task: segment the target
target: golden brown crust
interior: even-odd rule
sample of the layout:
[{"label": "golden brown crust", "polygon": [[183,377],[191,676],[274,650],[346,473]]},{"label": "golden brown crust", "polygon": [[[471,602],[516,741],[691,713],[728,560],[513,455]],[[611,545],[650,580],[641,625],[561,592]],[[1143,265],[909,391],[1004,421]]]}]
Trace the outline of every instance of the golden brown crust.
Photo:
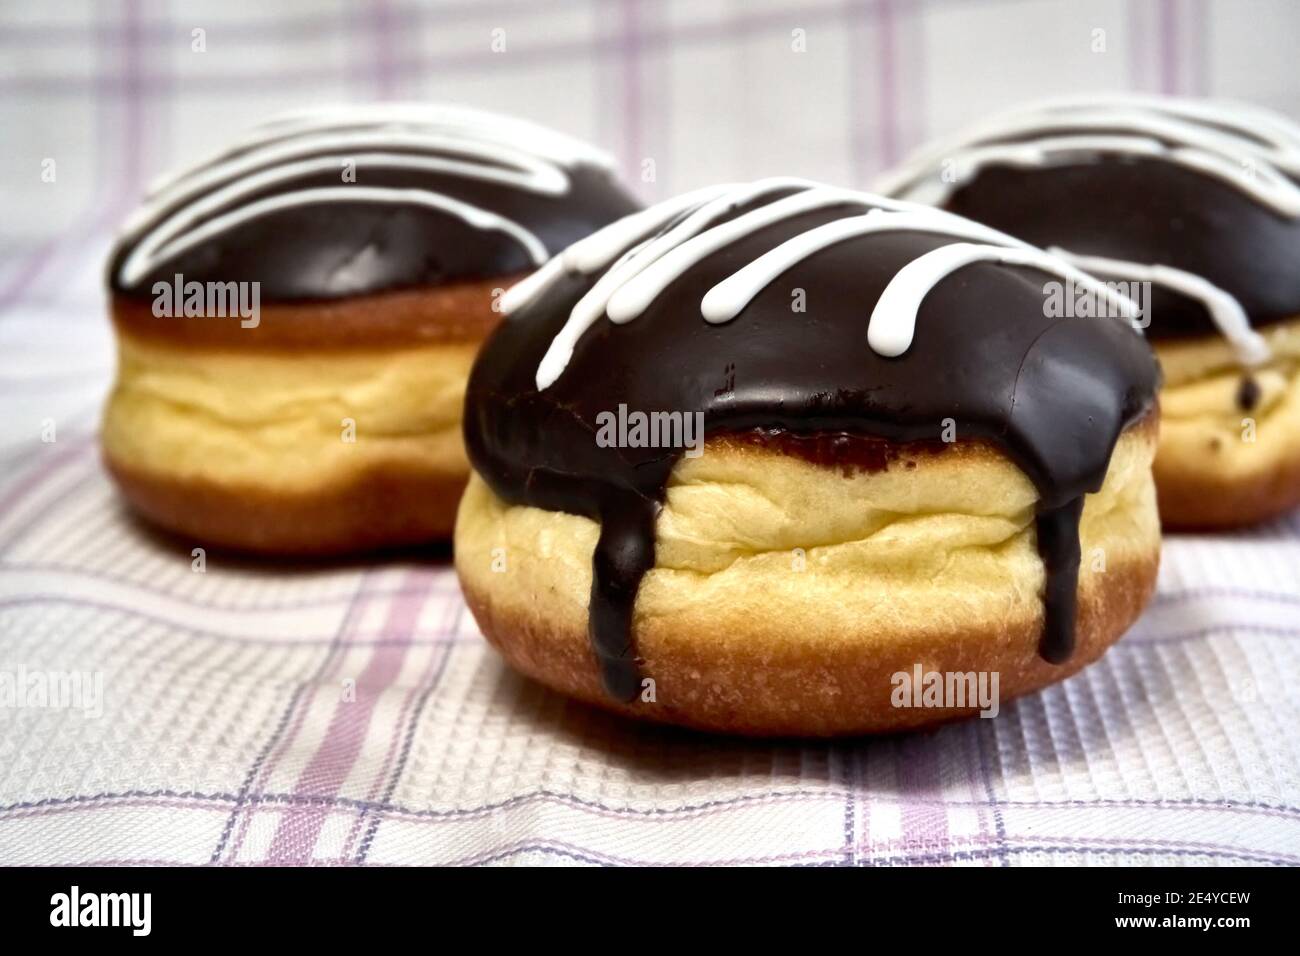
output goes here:
[{"label": "golden brown crust", "polygon": [[[128,500],[148,521],[200,544],[268,555],[327,556],[449,539],[468,472],[458,426],[466,373],[477,345],[498,322],[493,292],[514,280],[504,278],[328,301],[263,304],[257,326],[242,328],[239,318],[154,317],[150,301],[114,295],[111,314],[119,337],[119,375],[104,422],[105,462]],[[344,446],[338,430],[347,419],[355,420],[360,442]]]},{"label": "golden brown crust", "polygon": [[785,736],[823,736],[896,731],[968,716],[979,707],[896,707],[894,674],[924,672],[997,675],[999,703],[1059,681],[1098,658],[1135,620],[1155,588],[1160,542],[1151,465],[1159,427],[1156,409],[1120,436],[1103,488],[1088,497],[1080,525],[1081,557],[1075,652],[1064,666],[1041,659],[1043,565],[1034,543],[1035,488],[1004,454],[985,443],[957,442],[948,451],[900,447],[883,470],[854,472],[730,438],[709,441],[702,456],[676,467],[656,528],[656,566],[641,582],[634,613],[634,638],[643,676],[653,680],[654,700],[620,704],[606,696],[586,632],[591,556],[600,528],[590,519],[503,502],[476,476],[471,478],[456,528],[456,563],[466,599],[483,633],[513,667],[557,691],[630,716],[725,733]]},{"label": "golden brown crust", "polygon": [[1207,444],[1202,467],[1194,467],[1163,451],[1157,457],[1154,467],[1161,520],[1166,529],[1179,531],[1218,530],[1247,526],[1279,516],[1300,505],[1300,436],[1294,436],[1292,453],[1269,471],[1239,476],[1227,476],[1211,467],[1216,458],[1214,446]]},{"label": "golden brown crust", "polygon": [[331,300],[261,304],[258,325],[244,328],[237,316],[220,318],[152,315],[152,300],[113,294],[110,311],[116,328],[135,337],[183,347],[240,351],[371,349],[426,344],[482,342],[502,317],[493,309],[497,291],[511,286],[518,276],[455,283],[435,288],[389,292]]},{"label": "golden brown crust", "polygon": [[457,509],[467,475],[397,467],[371,468],[348,480],[305,492],[284,493],[257,486],[238,487],[206,481],[162,476],[128,468],[104,453],[105,464],[129,502],[145,518],[164,529],[204,545],[263,555],[328,556],[405,546],[450,538]]},{"label": "golden brown crust", "polygon": [[[1154,469],[1161,518],[1166,528],[1176,530],[1223,529],[1244,526],[1272,518],[1300,505],[1300,322],[1294,319],[1259,329],[1267,338],[1272,358],[1262,366],[1246,371],[1227,342],[1220,335],[1153,343],[1167,379],[1160,395],[1164,416]],[[1242,389],[1252,387],[1252,401],[1242,402]]]},{"label": "golden brown crust", "polygon": [[1155,591],[1158,551],[1143,559],[1113,566],[1101,583],[1081,589],[1076,626],[1076,653],[1061,666],[1046,663],[1036,651],[1041,628],[1033,624],[890,643],[885,654],[852,637],[839,644],[813,650],[797,641],[780,643],[758,642],[749,650],[689,640],[657,641],[652,633],[637,635],[644,674],[654,676],[656,701],[619,704],[604,693],[585,630],[553,627],[533,616],[507,613],[486,595],[463,582],[466,600],[483,634],[514,668],[545,685],[593,705],[631,716],[721,733],[761,736],[824,736],[894,732],[971,716],[979,708],[939,709],[894,706],[892,676],[924,662],[924,671],[998,673],[999,704],[1062,680],[1098,659],[1128,628]]}]

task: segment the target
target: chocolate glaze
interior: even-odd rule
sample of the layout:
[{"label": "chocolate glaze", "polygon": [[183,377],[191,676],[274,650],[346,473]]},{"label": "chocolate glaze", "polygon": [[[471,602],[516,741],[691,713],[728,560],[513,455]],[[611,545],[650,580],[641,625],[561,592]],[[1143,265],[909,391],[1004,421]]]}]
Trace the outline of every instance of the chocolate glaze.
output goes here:
[{"label": "chocolate glaze", "polygon": [[[1033,168],[988,167],[951,195],[944,207],[1040,246],[1058,246],[1073,253],[1164,265],[1200,275],[1236,298],[1255,327],[1300,315],[1300,219],[1285,217],[1217,178],[1160,160],[1101,155],[1076,164]],[[1167,339],[1217,335],[1217,330],[1202,302],[1156,284],[1151,291],[1149,337]]]},{"label": "chocolate glaze", "polygon": [[[260,281],[262,301],[318,300],[507,275],[529,270],[534,265],[517,241],[500,232],[476,228],[454,215],[419,206],[380,202],[342,202],[286,208],[242,223],[157,266],[139,281],[124,287],[119,278],[122,264],[135,245],[134,235],[119,243],[112,254],[109,274],[113,291],[134,296],[150,296],[155,281],[171,282],[174,273],[182,273],[187,281]],[[358,183],[435,191],[506,216],[533,232],[552,254],[639,206],[604,169],[582,165],[573,170],[568,194],[544,195],[477,180],[399,169],[358,169]],[[272,193],[314,186],[338,186],[338,172],[298,178],[276,186]]]},{"label": "chocolate glaze", "polygon": [[1261,389],[1255,378],[1248,373],[1241,378],[1236,395],[1236,402],[1240,410],[1248,412],[1256,408],[1261,397]]},{"label": "chocolate glaze", "polygon": [[[108,280],[114,293],[149,297],[154,283],[182,274],[186,281],[259,281],[262,302],[324,300],[518,274],[639,206],[615,181],[611,159],[583,143],[523,120],[450,106],[387,103],[310,109],[277,117],[251,130],[231,148],[163,184],[152,192],[111,255]],[[131,254],[178,212],[193,219],[127,271]],[[166,245],[192,237],[200,241],[188,249]]]},{"label": "chocolate glaze", "polygon": [[[957,440],[983,440],[998,446],[1028,475],[1039,491],[1037,538],[1048,574],[1042,655],[1052,662],[1068,658],[1073,642],[1079,548],[1077,523],[1084,494],[1099,489],[1120,431],[1150,410],[1159,379],[1153,357],[1140,336],[1121,320],[1047,318],[1042,285],[1052,277],[1038,269],[981,262],[962,268],[931,290],[919,310],[912,347],[896,359],[879,356],[866,342],[867,320],[883,289],[903,266],[954,237],[904,231],[859,236],[813,254],[767,286],[734,321],[715,326],[701,319],[700,300],[712,286],[774,246],[817,225],[863,211],[839,205],[800,215],[760,229],[710,255],[668,286],[637,320],[618,326],[603,318],[583,334],[564,373],[542,393],[534,381],[539,362],[573,307],[598,276],[567,275],[495,330],[471,371],[463,426],[470,462],[494,492],[508,502],[587,516],[602,524],[594,560],[589,633],[610,694],[629,701],[639,690],[640,673],[630,627],[639,580],[654,564],[654,524],[678,450],[597,446],[597,416],[625,402],[630,410],[702,412],[708,436],[776,429],[787,442],[843,434],[895,443],[942,441],[945,418],[955,419]],[[791,311],[794,288],[806,291],[806,312]],[[890,454],[873,459],[889,468]]]}]

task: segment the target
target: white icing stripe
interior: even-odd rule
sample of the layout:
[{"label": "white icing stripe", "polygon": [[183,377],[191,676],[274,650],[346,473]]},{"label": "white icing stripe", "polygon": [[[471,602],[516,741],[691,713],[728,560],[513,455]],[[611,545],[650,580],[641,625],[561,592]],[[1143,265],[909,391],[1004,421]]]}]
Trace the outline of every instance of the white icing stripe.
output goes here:
[{"label": "white icing stripe", "polygon": [[1053,246],[1049,252],[1080,268],[1101,275],[1146,282],[1164,286],[1201,302],[1218,329],[1234,348],[1241,362],[1248,366],[1256,366],[1267,362],[1271,356],[1266,340],[1252,328],[1242,307],[1234,297],[1202,277],[1189,272],[1162,265],[1150,265],[1096,256],[1079,255]]},{"label": "white icing stripe", "polygon": [[605,313],[616,324],[634,319],[670,283],[707,256],[757,230],[787,218],[830,205],[849,203],[865,207],[861,193],[819,186],[788,196],[700,233],[703,222],[711,222],[724,212],[778,188],[773,182],[784,182],[787,189],[791,181],[766,181],[738,187],[702,207],[676,227],[646,246],[642,256],[631,257],[622,269],[608,271],[574,307],[566,323],[539,364],[537,382],[539,390],[549,387],[565,369],[580,338]]},{"label": "white icing stripe", "polygon": [[564,276],[567,272],[562,253],[551,257],[539,268],[505,290],[498,300],[498,308],[507,318],[524,304],[538,298]]},{"label": "white icing stripe", "polygon": [[1108,96],[1084,98],[1077,97],[1048,100],[1041,103],[1040,108],[1051,111],[1070,111],[1084,109],[1101,110],[1118,107],[1146,110],[1172,118],[1195,122],[1229,131],[1246,140],[1260,142],[1272,148],[1274,163],[1300,174],[1300,127],[1281,115],[1251,104],[1220,100],[1195,100],[1135,94],[1113,94]]},{"label": "white icing stripe", "polygon": [[684,212],[735,187],[732,183],[699,189],[622,218],[609,226],[576,242],[563,253],[564,260],[570,268],[586,273],[591,273],[609,264],[631,244],[661,229]]},{"label": "white icing stripe", "polygon": [[[341,174],[344,162],[355,162],[359,180],[363,180],[367,168],[402,166],[497,183],[543,194],[562,195],[568,187],[568,177],[554,166],[523,153],[513,154],[505,168],[497,164],[505,162],[503,153],[485,150],[482,145],[451,137],[367,132],[328,137],[313,137],[253,149],[225,163],[202,166],[186,173],[160,192],[153,193],[133,215],[124,230],[128,234],[139,229],[168,208],[187,201],[193,197],[270,167],[283,171],[284,180],[326,169]],[[356,152],[377,147],[379,152]],[[414,151],[406,153],[388,152],[403,149]]]},{"label": "white icing stripe", "polygon": [[877,208],[863,215],[834,221],[805,232],[777,246],[709,290],[702,300],[701,311],[705,320],[714,323],[724,323],[734,318],[765,288],[781,274],[802,260],[828,247],[856,237],[873,233],[902,230],[935,233],[1001,244],[1015,243],[996,230],[934,210],[925,208],[893,212]]},{"label": "white icing stripe", "polygon": [[[247,152],[315,134],[334,139],[367,131],[390,137],[428,135],[454,136],[482,147],[498,147],[505,153],[530,155],[567,168],[583,161],[612,170],[615,164],[610,154],[549,128],[515,117],[459,107],[405,103],[321,107],[280,114],[247,131],[242,137],[204,165],[216,165],[234,162]],[[148,191],[151,196],[194,174],[202,166],[174,171],[155,180]]]},{"label": "white icing stripe", "polygon": [[[201,241],[256,216],[297,205],[338,200],[413,204],[450,212],[475,227],[503,232],[518,241],[536,263],[546,258],[540,242],[524,227],[499,215],[446,196],[365,184],[365,170],[402,168],[489,182],[548,195],[563,195],[570,186],[568,168],[583,162],[611,168],[611,157],[576,140],[526,121],[465,108],[402,104],[315,108],[277,117],[257,127],[214,160],[161,179],[123,229],[123,238],[136,242],[118,277],[123,284],[134,284],[166,260]],[[337,186],[296,189],[240,208],[238,203],[257,192],[305,176],[332,170],[341,176],[345,159],[356,163],[359,183]]]},{"label": "white icing stripe", "polygon": [[277,114],[261,125],[257,131],[265,135],[297,134],[306,131],[381,124],[392,126],[407,126],[462,130],[472,139],[503,144],[569,167],[582,161],[611,169],[615,168],[614,157],[590,144],[546,126],[514,116],[446,104],[400,103],[377,103],[361,105],[341,104],[321,106]]},{"label": "white icing stripe", "polygon": [[1131,319],[1137,317],[1138,307],[1134,302],[1046,252],[1032,248],[954,243],[931,251],[904,266],[888,284],[874,308],[868,327],[868,342],[874,351],[889,358],[900,355],[910,347],[914,333],[916,314],[924,298],[933,287],[953,272],[965,266],[983,261],[1036,268],[1072,281],[1110,302],[1122,314]]},{"label": "white icing stripe", "polygon": [[[643,252],[631,258],[623,268],[607,273],[573,311],[579,315],[585,310],[593,321],[607,310],[611,322],[624,323],[639,315],[665,287],[704,258],[721,248],[757,230],[787,218],[830,205],[849,203],[862,207],[861,197],[848,191],[832,189],[798,180],[763,180],[706,204],[676,227],[650,243]],[[803,190],[745,214],[717,227],[711,226],[716,219],[771,192],[794,187]]]},{"label": "white icing stripe", "polygon": [[[878,179],[874,187],[884,193],[940,201],[962,184],[964,171],[995,163],[1045,166],[1065,162],[1084,152],[1156,156],[1218,178],[1285,216],[1300,217],[1300,189],[1283,171],[1300,175],[1300,130],[1279,116],[1222,104],[1120,97],[1090,101],[1064,100],[1029,106],[979,124],[962,133],[921,150],[895,170]],[[1236,115],[1245,112],[1252,118],[1244,123]],[[1052,148],[1068,140],[1069,148]],[[1072,130],[1092,131],[1079,134],[1064,132]]]},{"label": "white icing stripe", "polygon": [[1110,135],[1104,136],[1073,135],[985,145],[974,145],[955,150],[942,161],[948,164],[943,175],[929,175],[938,171],[928,166],[923,172],[909,164],[879,179],[876,186],[887,193],[905,195],[912,201],[941,205],[961,186],[969,182],[986,167],[997,166],[1028,168],[1066,163],[1099,152],[1109,152],[1151,157],[1165,156],[1169,150],[1158,140],[1147,137]]},{"label": "white icing stripe", "polygon": [[[1154,156],[1226,182],[1261,205],[1288,218],[1300,218],[1300,186],[1290,177],[1300,177],[1300,127],[1278,114],[1245,104],[1142,96],[1118,95],[1098,97],[1057,99],[1029,105],[994,118],[921,150],[875,184],[882,192],[940,204],[985,165],[1044,166],[1069,162],[1083,152]],[[1253,330],[1241,304],[1227,292],[1199,276],[1161,265],[1149,265],[1063,253],[1076,263],[1115,275],[1164,285],[1200,300],[1245,365],[1266,361],[1269,353],[1264,339]],[[1093,131],[1083,135],[1062,132],[1077,129]]]},{"label": "white icing stripe", "polygon": [[[1034,267],[1069,280],[1111,303],[1119,314],[1134,320],[1139,313],[1137,304],[1071,265],[994,229],[930,207],[868,194],[790,180],[763,180],[750,185],[721,187],[673,200],[619,221],[577,244],[508,292],[509,311],[521,310],[567,274],[591,274],[623,254],[575,306],[536,369],[537,390],[549,388],[565,370],[582,335],[604,314],[614,323],[627,323],[638,316],[673,282],[709,255],[760,229],[817,209],[840,205],[864,209],[796,235],[753,260],[708,291],[700,304],[704,320],[719,324],[733,319],[771,282],[790,267],[828,246],[870,233],[905,231],[928,232],[982,243],[954,242],[920,258],[897,274],[874,309],[867,330],[868,345],[883,356],[900,356],[911,344],[917,310],[931,286],[968,262],[993,261]],[[807,187],[719,224],[724,214],[792,185]],[[646,223],[668,223],[687,210],[693,210],[662,235],[645,239]],[[586,253],[570,255],[584,243],[589,244]]]},{"label": "white icing stripe", "polygon": [[155,249],[152,237],[136,247],[122,267],[123,282],[130,284],[141,279],[158,263],[173,257],[211,237],[242,222],[285,208],[316,203],[377,202],[417,205],[452,214],[477,228],[504,232],[519,242],[538,265],[546,261],[546,248],[535,235],[510,220],[474,206],[429,191],[409,189],[389,189],[352,185],[308,189],[269,197],[212,219],[168,244]]},{"label": "white icing stripe", "polygon": [[690,192],[623,217],[589,236],[583,238],[552,258],[540,269],[526,277],[506,291],[499,300],[501,311],[508,316],[543,294],[566,273],[591,274],[605,267],[619,256],[628,252],[630,246],[661,229],[684,211],[712,198],[733,187],[729,185],[718,185]]},{"label": "white icing stripe", "polygon": [[[166,244],[172,237],[228,206],[235,212],[242,197],[252,195],[283,182],[290,182],[300,177],[314,174],[338,172],[344,156],[326,155],[264,170],[234,181],[222,188],[204,193],[195,202],[180,206],[173,215],[154,224],[145,238],[137,246],[136,252],[147,246],[156,249]],[[356,162],[364,180],[364,169],[415,169],[433,173],[454,172],[458,164],[435,157],[404,154],[360,153],[347,158]],[[133,222],[140,226],[154,221],[161,210],[147,207],[136,213],[127,225],[128,232]],[[477,170],[469,174],[473,178],[496,179],[496,170],[482,177]],[[392,187],[369,187],[373,190],[388,190]],[[334,188],[355,188],[359,183]],[[144,266],[144,273],[153,268],[151,263]],[[135,281],[124,276],[124,281]]]}]

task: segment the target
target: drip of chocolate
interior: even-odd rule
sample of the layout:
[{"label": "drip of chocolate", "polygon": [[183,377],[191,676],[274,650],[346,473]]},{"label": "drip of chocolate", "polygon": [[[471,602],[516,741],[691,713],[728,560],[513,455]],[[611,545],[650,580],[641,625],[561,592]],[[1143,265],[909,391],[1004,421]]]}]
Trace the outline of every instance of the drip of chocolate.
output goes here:
[{"label": "drip of chocolate", "polygon": [[[1112,318],[1075,319],[1046,316],[1043,285],[1059,278],[1037,268],[978,260],[937,283],[921,301],[911,345],[898,357],[882,356],[867,343],[868,318],[884,290],[906,264],[961,237],[901,229],[857,236],[814,252],[765,285],[734,320],[715,325],[701,318],[701,300],[712,287],[773,248],[812,229],[862,212],[861,207],[826,206],[752,230],[706,256],[664,287],[638,318],[620,325],[602,318],[581,335],[563,373],[545,389],[538,389],[538,365],[597,276],[565,272],[494,331],[471,373],[463,424],[471,464],[497,496],[511,503],[582,515],[599,522],[589,617],[590,638],[610,695],[628,701],[639,691],[640,671],[631,629],[639,580],[654,566],[654,526],[679,449],[598,446],[598,416],[618,410],[701,413],[710,439],[729,435],[797,454],[804,449],[836,466],[860,461],[873,468],[894,467],[880,441],[931,451],[945,438],[945,419],[955,420],[957,441],[985,441],[1004,451],[1031,479],[1039,492],[1037,535],[1047,574],[1042,657],[1063,662],[1072,651],[1079,556],[1078,523],[1084,494],[1099,490],[1121,431],[1151,410],[1159,376],[1150,349],[1126,322]],[[762,206],[766,199],[731,208],[714,226]]]},{"label": "drip of chocolate", "polygon": [[1041,508],[1036,517],[1036,542],[1046,570],[1046,590],[1044,602],[1048,610],[1038,651],[1045,661],[1060,665],[1068,660],[1074,649],[1074,627],[1077,605],[1077,582],[1080,563],[1080,545],[1078,531],[1084,500],[1081,495],[1057,507]]},{"label": "drip of chocolate", "polygon": [[1257,406],[1261,396],[1261,389],[1254,376],[1248,374],[1243,376],[1240,381],[1236,395],[1236,401],[1240,410],[1247,412],[1253,411]]}]

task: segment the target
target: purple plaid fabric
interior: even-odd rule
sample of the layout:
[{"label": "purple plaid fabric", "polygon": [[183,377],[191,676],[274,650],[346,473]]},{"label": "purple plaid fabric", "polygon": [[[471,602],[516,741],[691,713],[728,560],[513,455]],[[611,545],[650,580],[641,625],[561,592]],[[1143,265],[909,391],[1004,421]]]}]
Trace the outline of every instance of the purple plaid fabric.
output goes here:
[{"label": "purple plaid fabric", "polygon": [[0,863],[349,864],[486,863],[871,864],[1299,863],[1300,515],[1237,536],[1169,538],[1156,601],[1127,638],[1082,676],[1004,708],[1001,716],[908,736],[828,744],[731,741],[627,724],[566,701],[510,674],[479,636],[448,566],[433,559],[274,568],[213,558],[197,574],[187,545],[149,533],[124,512],[99,463],[94,435],[113,360],[100,283],[109,239],[151,175],[221,144],[232,131],[276,110],[328,99],[441,98],[526,115],[611,147],[647,200],[711,181],[783,172],[858,185],[924,138],[1026,97],[1103,87],[1236,96],[1300,115],[1291,51],[1300,13],[1292,3],[1202,0],[1080,4],[1048,0],[792,3],[471,2],[87,3],[10,3],[0,10],[0,127],[5,133],[0,191],[0,673],[99,675],[95,705],[0,707]]}]

